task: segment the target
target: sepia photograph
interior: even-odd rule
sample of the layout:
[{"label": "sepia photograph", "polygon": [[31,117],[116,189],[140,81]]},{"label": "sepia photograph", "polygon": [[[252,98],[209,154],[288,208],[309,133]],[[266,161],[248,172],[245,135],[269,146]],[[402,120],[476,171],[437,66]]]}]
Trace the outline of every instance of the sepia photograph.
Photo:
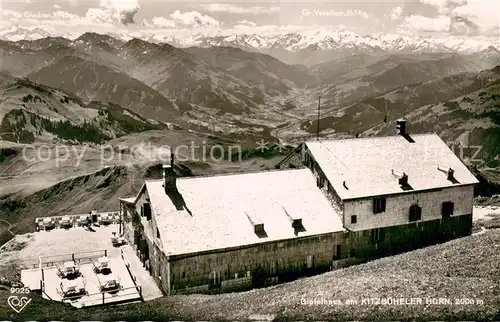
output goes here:
[{"label": "sepia photograph", "polygon": [[500,0],[211,0],[0,0],[0,321],[500,321]]}]

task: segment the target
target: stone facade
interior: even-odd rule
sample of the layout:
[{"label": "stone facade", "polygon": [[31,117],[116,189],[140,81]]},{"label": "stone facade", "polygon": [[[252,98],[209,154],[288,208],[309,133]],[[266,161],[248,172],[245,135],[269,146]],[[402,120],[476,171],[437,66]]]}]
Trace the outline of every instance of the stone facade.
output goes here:
[{"label": "stone facade", "polygon": [[[368,230],[339,232],[315,236],[268,242],[253,245],[196,253],[166,256],[161,249],[152,243],[144,226],[149,224],[146,220],[124,223],[126,236],[134,235],[129,230],[142,231],[149,246],[149,263],[153,277],[165,294],[216,293],[245,290],[290,281],[303,276],[309,276],[373,259],[402,252],[471,234],[472,215],[464,215],[447,218]],[[144,258],[140,252],[140,248],[132,239],[131,243],[137,250],[138,256]],[[134,208],[128,207],[128,211],[135,212]],[[136,212],[136,216],[141,216]]]},{"label": "stone facade", "polygon": [[[421,191],[396,195],[385,196],[386,200],[386,211],[379,213],[373,214],[373,198],[360,199],[344,201],[344,225],[347,229],[354,230],[363,230],[408,224],[410,224],[409,215],[409,210],[412,205],[419,205],[421,208],[421,218],[418,222],[437,220],[443,217],[441,211],[442,203],[449,201],[453,202],[454,208],[452,217],[467,215],[472,214],[474,185],[460,186],[442,189],[436,189],[429,191]],[[356,223],[351,223],[351,216],[356,216]]]}]

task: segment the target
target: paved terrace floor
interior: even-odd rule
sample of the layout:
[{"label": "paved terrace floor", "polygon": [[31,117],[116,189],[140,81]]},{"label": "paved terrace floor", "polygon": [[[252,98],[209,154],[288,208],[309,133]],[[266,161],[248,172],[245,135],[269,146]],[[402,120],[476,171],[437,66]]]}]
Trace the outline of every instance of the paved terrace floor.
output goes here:
[{"label": "paved terrace floor", "polygon": [[[94,273],[92,263],[82,264],[80,268],[81,276],[85,282],[85,289],[88,295],[82,297],[74,300],[69,301],[74,307],[85,307],[116,302],[135,300],[140,300],[140,295],[121,257],[116,258],[110,258],[109,264],[112,273],[115,278],[119,278],[121,286],[121,290],[113,294],[108,293],[104,293],[104,302],[99,285],[99,280],[103,281],[103,275]],[[57,274],[57,269],[55,268],[44,269],[45,291],[44,298],[59,301],[64,300],[58,291],[62,280]]]},{"label": "paved terrace floor", "polygon": [[[120,252],[120,248],[114,247],[111,242],[112,232],[118,233],[119,229],[118,225],[108,225],[110,226],[93,227],[95,232],[88,231],[81,227],[77,227],[68,229],[56,229],[49,231],[44,231],[18,236],[9,242],[11,245],[5,248],[7,249],[0,254],[0,265],[4,265],[8,269],[11,264],[22,263],[38,263],[38,256],[41,256],[47,262],[51,257],[55,260],[61,258],[61,254],[75,254],[91,252],[107,250],[107,256],[112,260],[119,260],[123,263]],[[143,266],[132,247],[127,244],[122,247],[136,277],[138,282],[142,289],[144,300],[150,300],[163,296],[161,292],[147,270]],[[34,289],[39,288],[40,275],[39,270],[26,267],[22,267],[27,269],[21,271],[22,280],[26,280],[28,285]],[[17,250],[16,242],[23,245],[21,250]],[[85,271],[85,265],[82,266]],[[89,264],[91,268],[93,264]],[[46,269],[44,272],[48,274]]]},{"label": "paved terrace floor", "polygon": [[130,263],[132,269],[135,273],[139,284],[143,285],[142,290],[142,295],[144,300],[147,301],[164,296],[160,290],[154,282],[148,271],[145,268],[140,260],[137,256],[135,251],[130,245],[126,245],[122,247]]}]

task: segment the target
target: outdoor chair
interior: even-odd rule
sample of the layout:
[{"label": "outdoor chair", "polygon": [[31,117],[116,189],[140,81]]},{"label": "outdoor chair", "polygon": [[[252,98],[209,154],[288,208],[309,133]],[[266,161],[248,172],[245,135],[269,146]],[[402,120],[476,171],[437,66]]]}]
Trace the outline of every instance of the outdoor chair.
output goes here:
[{"label": "outdoor chair", "polygon": [[110,224],[111,222],[110,214],[106,213],[103,214],[102,213],[99,219],[99,224],[106,225]]},{"label": "outdoor chair", "polygon": [[68,228],[72,226],[72,221],[70,217],[71,216],[64,216],[60,218],[59,224],[60,228]]},{"label": "outdoor chair", "polygon": [[100,257],[102,258],[98,258],[96,261],[92,261],[94,268],[94,272],[96,273],[100,273],[112,271],[111,270],[109,266],[109,258],[107,257]]},{"label": "outdoor chair", "polygon": [[126,242],[124,235],[123,237],[123,234],[119,236],[116,236],[116,232],[113,232],[113,237],[111,237],[112,244],[114,247],[118,247],[127,243]]},{"label": "outdoor chair", "polygon": [[121,281],[120,277],[113,276],[115,275],[113,274],[110,274],[106,275],[99,275],[98,278],[99,285],[101,292],[119,290],[121,287]]},{"label": "outdoor chair", "polygon": [[70,297],[85,294],[86,292],[86,282],[84,278],[77,278],[79,279],[69,280],[65,280],[61,281],[59,288],[57,290],[58,294],[62,297]]},{"label": "outdoor chair", "polygon": [[55,222],[54,218],[46,217],[47,218],[43,218],[42,224],[44,229],[48,229],[55,228]]}]

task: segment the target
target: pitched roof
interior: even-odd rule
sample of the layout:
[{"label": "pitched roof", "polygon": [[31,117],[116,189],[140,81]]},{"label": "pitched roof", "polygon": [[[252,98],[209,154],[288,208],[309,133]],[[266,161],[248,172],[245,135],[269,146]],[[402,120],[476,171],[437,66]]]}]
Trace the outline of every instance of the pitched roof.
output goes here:
[{"label": "pitched roof", "polygon": [[127,203],[131,204],[135,203],[136,199],[136,197],[130,197],[128,198],[119,198],[119,200],[124,202]]},{"label": "pitched roof", "polygon": [[[166,194],[162,185],[163,180],[146,181],[146,187],[166,254],[180,254],[253,244],[270,241],[315,235],[344,230],[340,217],[331,206],[324,194],[317,187],[315,179],[309,169],[295,169],[297,170],[276,171],[204,177],[177,178],[177,187],[184,200],[187,209],[178,210]],[[304,231],[295,235],[295,231],[292,227],[292,219],[301,218]],[[267,237],[260,237],[256,234],[253,224],[263,223]]]},{"label": "pitched roof", "polygon": [[[412,143],[402,136],[375,137],[351,139],[305,142],[306,146],[341,199],[348,199],[404,192],[399,184],[398,179],[404,172],[408,177],[408,184],[413,189],[407,192],[436,188],[440,188],[477,183],[478,181],[462,162],[436,134],[410,135],[414,142]],[[454,172],[455,183],[448,180],[447,173],[441,169],[453,168]]]}]

